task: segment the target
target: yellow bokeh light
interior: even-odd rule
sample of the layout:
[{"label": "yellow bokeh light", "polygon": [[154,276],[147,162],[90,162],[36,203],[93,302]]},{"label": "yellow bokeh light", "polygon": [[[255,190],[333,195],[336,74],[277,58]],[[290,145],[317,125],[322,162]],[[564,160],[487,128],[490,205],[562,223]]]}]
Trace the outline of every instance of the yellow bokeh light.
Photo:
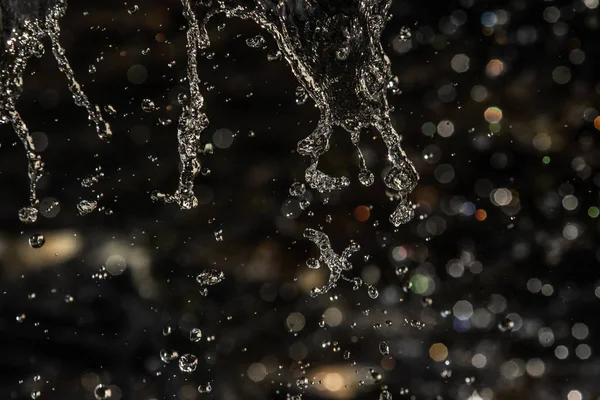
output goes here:
[{"label": "yellow bokeh light", "polygon": [[435,343],[430,347],[429,352],[430,357],[435,361],[439,362],[443,361],[447,358],[448,354],[448,350],[446,346],[442,343]]},{"label": "yellow bokeh light", "polygon": [[501,109],[497,107],[490,107],[485,110],[484,115],[485,118],[487,122],[492,123],[498,123],[502,120],[503,114]]},{"label": "yellow bokeh light", "polygon": [[504,68],[504,64],[501,60],[497,59],[493,59],[488,62],[488,63],[486,67],[486,73],[488,77],[493,78],[498,77],[503,72]]}]

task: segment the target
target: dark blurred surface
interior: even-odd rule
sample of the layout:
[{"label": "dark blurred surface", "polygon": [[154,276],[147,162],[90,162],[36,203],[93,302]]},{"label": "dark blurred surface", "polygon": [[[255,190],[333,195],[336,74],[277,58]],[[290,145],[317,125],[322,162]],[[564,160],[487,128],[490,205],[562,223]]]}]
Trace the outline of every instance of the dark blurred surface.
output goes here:
[{"label": "dark blurred surface", "polygon": [[[185,92],[185,22],[178,1],[138,0],[139,12],[129,14],[133,2],[72,0],[62,24],[62,41],[77,76],[91,102],[118,110],[110,119],[115,137],[108,144],[99,140],[81,108],[75,106],[51,53],[30,61],[18,107],[45,159],[47,175],[40,181],[41,217],[34,226],[20,224],[16,213],[28,199],[25,154],[10,126],[0,126],[0,266],[0,399],[22,399],[38,395],[42,399],[93,399],[96,384],[109,385],[113,399],[273,399],[304,392],[303,399],[334,398],[378,399],[384,384],[395,398],[436,399],[598,399],[597,310],[600,295],[598,265],[598,174],[599,26],[598,1],[395,1],[383,41],[402,93],[390,93],[394,122],[422,179],[412,197],[418,206],[416,219],[396,230],[386,220],[393,209],[380,178],[368,189],[358,185],[355,152],[346,133],[337,131],[323,169],[353,178],[350,188],[333,194],[325,206],[313,192],[310,209],[302,211],[287,191],[293,181],[301,181],[308,161],[295,153],[296,143],[312,131],[319,116],[311,101],[296,105],[296,80],[283,60],[267,61],[278,50],[272,39],[252,22],[216,16],[210,25],[212,47],[198,60],[210,125],[202,140],[215,145],[214,154],[201,157],[205,170],[195,182],[200,207],[190,212],[150,201],[152,190],[175,191],[178,174],[176,124],[179,111],[177,95]],[[308,270],[304,261],[318,252],[301,234],[306,227],[322,226],[339,252],[353,239],[362,245],[351,273],[378,287],[380,295],[374,300],[345,281],[328,294],[312,299],[307,292],[327,279],[327,270]],[[158,356],[163,348],[198,355],[200,362],[194,374],[181,373],[175,360],[165,365]],[[384,144],[364,137],[361,149],[378,178],[385,164]],[[227,278],[202,296],[195,276],[208,267],[223,271]],[[75,206],[82,199],[98,201],[98,211],[79,217]],[[261,33],[267,41],[267,49],[248,48],[245,40]],[[47,237],[42,249],[30,248],[27,239],[38,231]],[[80,184],[100,166],[105,175],[91,188]],[[304,391],[297,387],[303,369],[314,384]],[[140,108],[143,99],[151,99],[159,109],[148,114]],[[204,333],[199,343],[189,341],[189,331],[196,326]],[[390,356],[380,355],[379,342],[385,340],[390,345]],[[514,324],[512,331],[497,328],[507,316]],[[199,394],[196,387],[211,382],[211,394]],[[404,26],[413,33],[407,42],[398,38]],[[384,374],[381,383],[369,369]]]}]

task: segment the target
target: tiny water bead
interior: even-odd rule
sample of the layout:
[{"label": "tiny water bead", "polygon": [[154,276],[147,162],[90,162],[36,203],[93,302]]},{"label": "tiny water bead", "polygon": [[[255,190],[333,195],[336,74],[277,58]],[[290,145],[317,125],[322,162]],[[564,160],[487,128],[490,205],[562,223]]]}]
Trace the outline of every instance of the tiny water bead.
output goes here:
[{"label": "tiny water bead", "polygon": [[202,333],[201,329],[197,328],[193,328],[190,332],[190,341],[195,342],[197,342],[201,341],[202,337]]},{"label": "tiny water bead", "polygon": [[80,216],[84,216],[91,213],[92,212],[97,208],[97,202],[93,200],[81,200],[77,205],[77,209]]},{"label": "tiny water bead", "polygon": [[200,384],[197,389],[199,393],[210,393],[212,390],[211,384],[209,383],[205,383],[207,384]]},{"label": "tiny water bead", "polygon": [[40,233],[36,233],[32,235],[31,235],[29,239],[29,245],[33,248],[38,249],[42,247],[44,245],[46,240],[44,235]]},{"label": "tiny water bead", "polygon": [[178,352],[174,350],[164,349],[160,351],[160,356],[161,360],[165,363],[168,363],[178,358],[179,356]]},{"label": "tiny water bead", "polygon": [[144,112],[149,113],[154,112],[156,109],[155,103],[152,100],[148,99],[143,99],[141,103],[141,107]]},{"label": "tiny water bead", "polygon": [[511,319],[506,317],[501,320],[498,324],[498,329],[502,332],[508,332],[512,330],[514,328],[515,324]]},{"label": "tiny water bead", "polygon": [[290,186],[289,191],[290,195],[294,197],[298,197],[302,196],[305,192],[306,188],[304,184],[300,182],[295,182]]},{"label": "tiny water bead", "polygon": [[21,222],[31,224],[36,222],[37,220],[38,215],[38,211],[36,208],[32,207],[24,207],[19,210],[18,215],[19,219]]},{"label": "tiny water bead", "polygon": [[369,285],[367,289],[368,294],[371,299],[377,299],[379,295],[377,288],[371,285]]},{"label": "tiny water bead", "polygon": [[221,271],[213,269],[208,269],[197,275],[196,280],[200,285],[205,286],[210,286],[215,285],[219,283],[225,279],[225,274]]},{"label": "tiny water bead", "polygon": [[197,367],[199,362],[197,356],[196,356],[192,354],[185,354],[180,357],[179,362],[179,367],[181,371],[187,373],[191,373],[196,370]]},{"label": "tiny water bead", "polygon": [[95,388],[94,391],[94,395],[96,399],[97,400],[108,400],[112,398],[112,393],[110,388],[102,384],[98,384]]},{"label": "tiny water bead", "polygon": [[379,400],[393,400],[392,394],[388,391],[387,390],[383,390],[380,394],[379,396]]},{"label": "tiny water bead", "polygon": [[379,345],[379,350],[382,355],[389,355],[390,353],[390,348],[387,342],[383,341],[381,341]]},{"label": "tiny water bead", "polygon": [[412,34],[410,28],[403,26],[400,30],[398,38],[401,40],[399,41],[408,41],[410,38],[411,40]]}]

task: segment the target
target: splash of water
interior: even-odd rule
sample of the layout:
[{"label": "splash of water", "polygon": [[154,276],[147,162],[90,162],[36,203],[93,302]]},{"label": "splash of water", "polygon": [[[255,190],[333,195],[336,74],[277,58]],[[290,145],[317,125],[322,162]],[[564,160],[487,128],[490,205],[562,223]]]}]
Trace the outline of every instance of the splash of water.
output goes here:
[{"label": "splash of water", "polygon": [[91,104],[75,78],[74,73],[65,54],[65,49],[61,46],[59,20],[65,14],[67,7],[66,0],[27,1],[3,0],[0,4],[10,24],[10,36],[6,42],[0,70],[0,124],[10,123],[25,148],[28,165],[30,207],[20,209],[19,216],[22,221],[31,223],[36,221],[39,201],[37,194],[37,182],[44,173],[44,164],[40,155],[35,152],[35,147],[28,128],[16,108],[16,102],[23,89],[23,77],[28,61],[32,57],[41,57],[44,52],[43,39],[47,37],[51,40],[52,51],[60,70],[65,76],[75,104],[86,109],[89,118],[95,125],[99,138],[106,140],[112,135],[110,126],[103,118],[99,107]]},{"label": "splash of water", "polygon": [[310,135],[298,143],[298,153],[311,159],[304,177],[310,187],[320,192],[329,192],[350,186],[348,177],[333,177],[318,169],[319,158],[329,150],[334,127],[341,127],[350,134],[351,141],[357,150],[360,165],[359,180],[366,187],[374,183],[374,176],[368,169],[359,147],[361,131],[374,128],[378,131],[386,146],[391,167],[383,179],[386,186],[396,192],[400,201],[389,220],[396,226],[411,220],[415,208],[407,197],[418,182],[418,174],[401,147],[401,138],[392,126],[386,94],[386,88],[391,76],[389,59],[384,53],[380,40],[389,12],[391,0],[361,0],[337,4],[313,0],[259,0],[244,2],[227,0],[211,1],[197,1],[195,13],[190,0],[181,0],[187,22],[188,82],[190,86],[191,102],[186,105],[180,118],[178,132],[180,157],[183,165],[178,189],[174,195],[160,195],[156,197],[169,202],[175,201],[183,208],[192,208],[198,204],[193,194],[193,181],[200,169],[199,154],[200,134],[208,126],[208,119],[202,110],[203,98],[199,90],[196,52],[210,45],[206,27],[207,23],[216,14],[253,20],[270,33],[276,41],[280,51],[303,88],[316,104],[321,114],[317,127]]}]

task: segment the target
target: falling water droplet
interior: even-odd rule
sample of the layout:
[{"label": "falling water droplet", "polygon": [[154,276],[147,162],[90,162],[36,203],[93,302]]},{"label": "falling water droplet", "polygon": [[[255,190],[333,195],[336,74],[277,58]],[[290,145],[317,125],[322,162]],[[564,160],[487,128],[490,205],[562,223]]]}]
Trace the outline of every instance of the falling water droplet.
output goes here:
[{"label": "falling water droplet", "polygon": [[400,30],[399,35],[399,39],[402,41],[408,41],[410,38],[411,40],[412,34],[410,28],[403,26]]},{"label": "falling water droplet", "polygon": [[385,390],[384,390],[380,393],[379,400],[393,400],[392,395],[389,391]]},{"label": "falling water droplet", "polygon": [[358,177],[359,181],[362,185],[367,187],[371,186],[374,182],[374,174],[368,170],[364,169],[362,169],[359,173]]},{"label": "falling water droplet", "polygon": [[35,223],[37,220],[38,215],[38,211],[36,208],[32,207],[24,207],[19,210],[18,215],[19,218],[21,222],[26,223],[30,223],[28,224]]},{"label": "falling water droplet", "polygon": [[139,11],[139,6],[137,5],[133,5],[127,9],[128,12],[131,16]]},{"label": "falling water droplet", "polygon": [[505,318],[501,320],[498,325],[498,329],[502,332],[507,332],[511,331],[514,327],[515,326],[514,321],[513,321],[509,318]]},{"label": "falling water droplet", "polygon": [[262,35],[256,35],[256,36],[249,38],[246,39],[246,43],[248,47],[255,48],[261,48],[266,46],[266,41]]},{"label": "falling water droplet", "polygon": [[199,284],[203,286],[210,286],[215,285],[221,282],[225,278],[225,274],[221,271],[213,269],[208,269],[197,275],[196,279]]},{"label": "falling water droplet", "polygon": [[179,367],[182,372],[189,373],[195,371],[198,365],[198,360],[197,356],[190,354],[185,354],[179,358]]},{"label": "falling water droplet", "polygon": [[77,205],[77,209],[80,216],[83,216],[88,214],[92,212],[96,209],[97,205],[97,202],[93,200],[81,200]]},{"label": "falling water droplet", "polygon": [[303,183],[297,182],[293,182],[289,189],[290,196],[299,197],[301,196],[305,193],[306,189],[305,185]]},{"label": "falling water droplet", "polygon": [[153,101],[149,99],[143,99],[141,103],[141,107],[144,112],[150,113],[156,110],[156,107]]},{"label": "falling water droplet", "polygon": [[29,245],[33,248],[37,249],[42,247],[45,243],[46,240],[43,234],[39,233],[37,233],[30,236],[29,241]]},{"label": "falling water droplet", "polygon": [[190,332],[190,341],[194,342],[198,342],[201,341],[202,337],[202,331],[198,328],[193,328]]},{"label": "falling water droplet", "polygon": [[377,299],[379,295],[378,289],[371,285],[369,285],[367,289],[368,294],[371,299]]},{"label": "falling water droplet", "polygon": [[111,389],[103,384],[99,384],[95,387],[94,391],[94,395],[96,399],[97,400],[107,400],[111,399],[112,395]]},{"label": "falling water droplet", "polygon": [[178,352],[174,350],[170,350],[164,349],[160,351],[160,356],[161,360],[165,363],[168,363],[178,358],[179,356]]},{"label": "falling water droplet", "polygon": [[307,267],[313,269],[319,269],[321,265],[320,264],[319,260],[318,260],[314,258],[308,258],[306,262]]},{"label": "falling water droplet", "polygon": [[209,383],[205,383],[207,384],[200,384],[197,389],[199,393],[210,393],[212,390],[211,384]]},{"label": "falling water droplet", "polygon": [[390,351],[390,348],[387,342],[383,341],[381,341],[379,345],[379,350],[382,355],[389,355]]}]

